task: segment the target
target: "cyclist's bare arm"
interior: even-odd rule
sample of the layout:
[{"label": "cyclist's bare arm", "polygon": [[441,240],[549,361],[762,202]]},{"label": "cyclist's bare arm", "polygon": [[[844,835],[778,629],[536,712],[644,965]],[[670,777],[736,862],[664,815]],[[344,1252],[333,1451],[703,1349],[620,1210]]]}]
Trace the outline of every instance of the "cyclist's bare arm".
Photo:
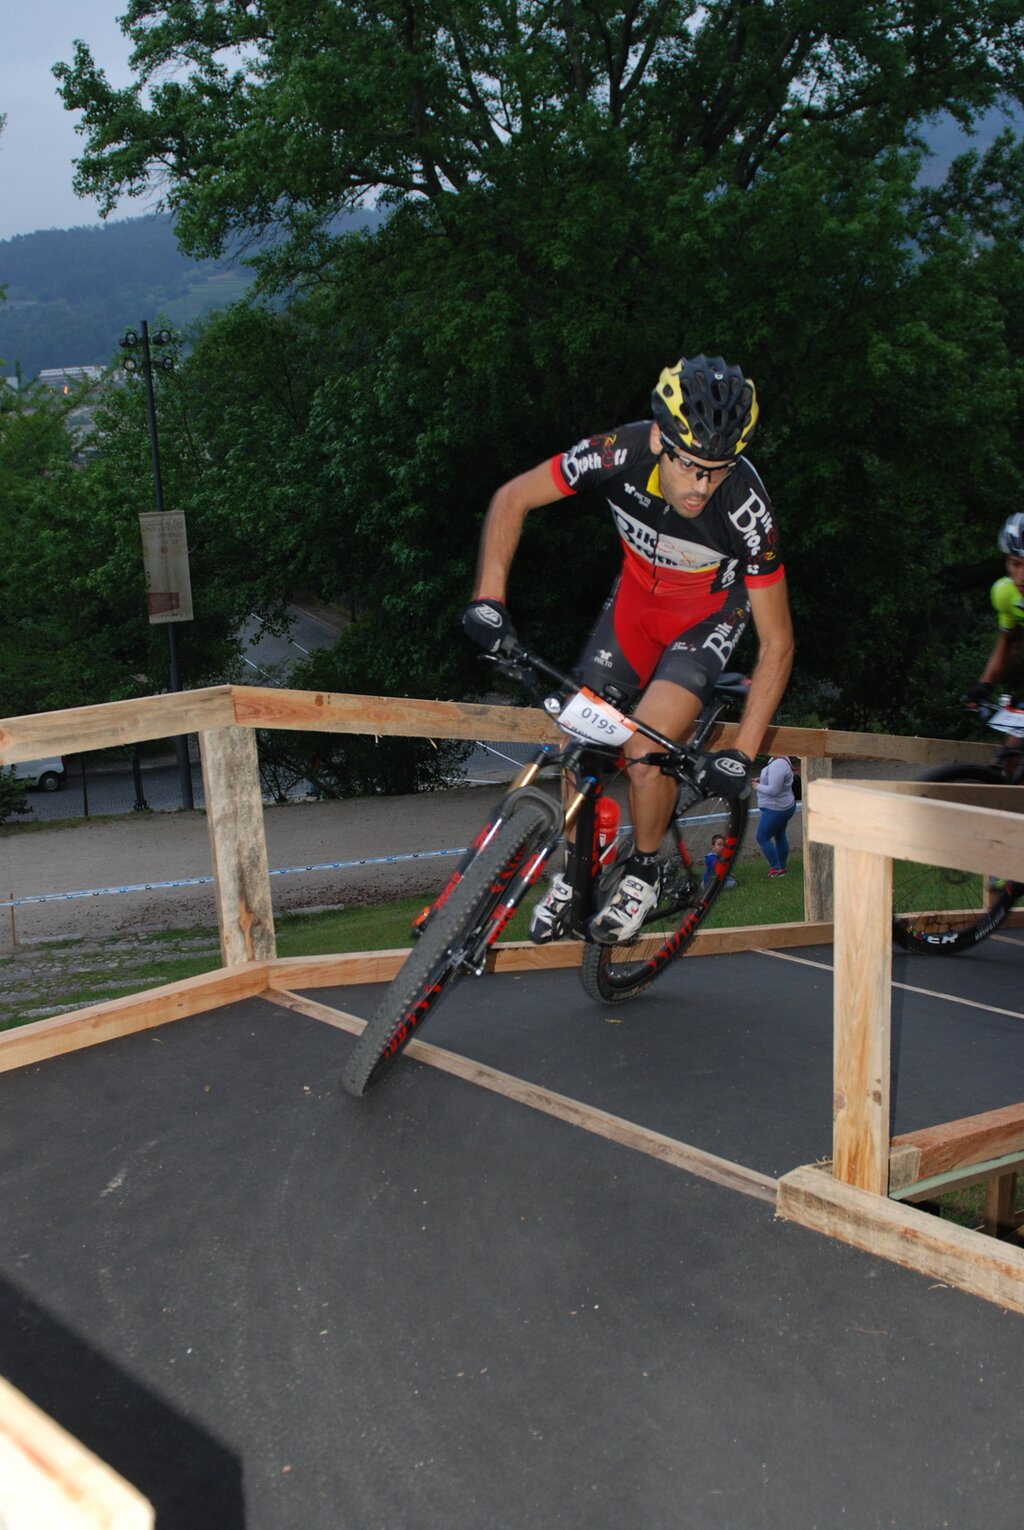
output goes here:
[{"label": "cyclist's bare arm", "polygon": [[549,463],[545,461],[502,485],[493,496],[484,521],[474,591],[474,599],[489,599],[505,602],[508,577],[526,516],[531,510],[554,502],[562,498],[552,476]]},{"label": "cyclist's bare arm", "polygon": [[1021,628],[1007,631],[1000,631],[988,660],[979,678],[979,683],[995,684],[1020,652]]},{"label": "cyclist's bare arm", "polygon": [[794,657],[794,639],[785,577],[774,584],[747,588],[759,644],[758,658],[733,747],[743,752],[752,760],[760,750],[764,736],[785,690]]}]

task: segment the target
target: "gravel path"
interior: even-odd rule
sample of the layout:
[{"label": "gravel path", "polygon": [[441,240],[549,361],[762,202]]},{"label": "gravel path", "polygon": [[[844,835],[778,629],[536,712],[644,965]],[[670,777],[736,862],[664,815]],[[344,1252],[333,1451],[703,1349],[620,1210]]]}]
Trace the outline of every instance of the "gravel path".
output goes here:
[{"label": "gravel path", "polygon": [[[16,828],[0,830],[0,899],[209,876],[211,861],[206,819],[201,812],[178,812],[84,820],[78,825],[24,832]],[[475,833],[501,788],[490,786],[397,798],[298,803],[266,807],[264,817],[270,869],[360,860],[463,847]],[[17,942],[74,935],[92,938],[133,931],[216,925],[216,910],[212,885],[135,892],[20,906],[13,911]],[[446,860],[427,859],[342,871],[308,872],[271,878],[275,909],[284,910],[363,903],[433,888],[443,879]],[[11,910],[0,910],[0,952],[12,950]]]},{"label": "gravel path", "polygon": [[[210,875],[211,861],[205,814],[181,811],[89,819],[72,826],[26,832],[15,827],[0,829],[0,899],[204,877]],[[300,802],[266,807],[264,818],[270,869],[367,860],[464,847],[471,840],[503,788],[493,784],[403,797]],[[212,885],[124,893],[16,907],[13,928],[18,942],[69,936],[100,938],[122,933],[216,925],[216,910]],[[274,906],[279,911],[363,904],[397,896],[435,890],[443,880],[449,860],[427,859],[271,877]],[[837,766],[836,775],[883,778],[918,774],[918,769],[874,761]],[[0,954],[12,950],[12,910],[0,908]],[[789,834],[795,850],[801,847],[801,814],[796,815]],[[758,855],[751,832],[746,853]]]}]

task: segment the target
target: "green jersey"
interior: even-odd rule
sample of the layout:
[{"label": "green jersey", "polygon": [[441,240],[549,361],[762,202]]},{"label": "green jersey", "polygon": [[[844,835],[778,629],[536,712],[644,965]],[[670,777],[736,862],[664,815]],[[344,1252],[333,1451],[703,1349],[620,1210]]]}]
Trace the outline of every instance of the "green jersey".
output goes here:
[{"label": "green jersey", "polygon": [[1024,597],[1009,577],[1004,577],[995,582],[991,590],[991,599],[993,608],[997,614],[999,631],[1007,633],[1012,632],[1024,624]]}]

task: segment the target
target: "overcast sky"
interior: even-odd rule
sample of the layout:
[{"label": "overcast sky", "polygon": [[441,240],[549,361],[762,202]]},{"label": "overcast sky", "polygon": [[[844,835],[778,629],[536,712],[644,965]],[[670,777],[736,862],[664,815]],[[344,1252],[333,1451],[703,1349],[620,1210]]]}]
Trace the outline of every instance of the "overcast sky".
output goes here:
[{"label": "overcast sky", "polygon": [[[115,20],[126,9],[123,0],[40,0],[24,5],[15,0],[0,0],[0,113],[8,118],[0,139],[0,239],[47,228],[65,228],[99,222],[95,202],[74,196],[71,186],[74,158],[82,152],[83,140],[73,129],[78,116],[63,109],[50,68],[57,62],[72,62],[74,40],[83,39],[112,83],[120,87],[131,81],[127,63],[129,47]],[[128,201],[114,216],[138,216],[147,210],[143,201]]]}]

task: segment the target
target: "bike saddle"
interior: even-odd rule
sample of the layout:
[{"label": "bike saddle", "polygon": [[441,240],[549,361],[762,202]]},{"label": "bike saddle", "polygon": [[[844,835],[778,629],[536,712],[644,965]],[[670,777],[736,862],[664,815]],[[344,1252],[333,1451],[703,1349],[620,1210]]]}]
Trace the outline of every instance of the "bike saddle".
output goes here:
[{"label": "bike saddle", "polygon": [[738,672],[723,672],[715,684],[713,693],[718,696],[745,699],[751,683],[750,678]]}]

